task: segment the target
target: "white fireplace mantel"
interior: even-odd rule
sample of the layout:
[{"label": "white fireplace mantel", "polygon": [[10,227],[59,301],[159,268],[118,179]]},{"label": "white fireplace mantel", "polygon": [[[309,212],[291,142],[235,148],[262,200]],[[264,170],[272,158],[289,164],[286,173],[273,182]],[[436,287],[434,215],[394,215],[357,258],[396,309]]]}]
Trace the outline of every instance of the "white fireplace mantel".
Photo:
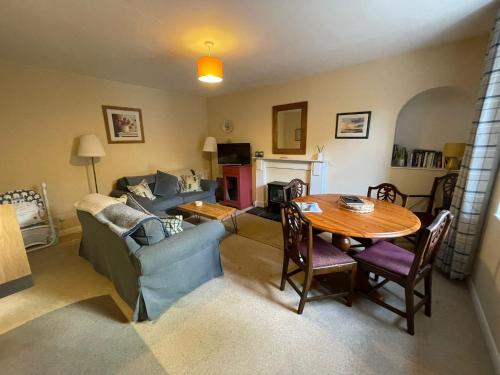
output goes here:
[{"label": "white fireplace mantel", "polygon": [[254,184],[253,188],[254,196],[254,206],[267,207],[267,183],[274,181],[280,181],[287,182],[295,178],[300,178],[305,182],[309,183],[310,194],[319,194],[327,192],[327,175],[328,161],[322,160],[317,160],[293,158],[253,158]]}]

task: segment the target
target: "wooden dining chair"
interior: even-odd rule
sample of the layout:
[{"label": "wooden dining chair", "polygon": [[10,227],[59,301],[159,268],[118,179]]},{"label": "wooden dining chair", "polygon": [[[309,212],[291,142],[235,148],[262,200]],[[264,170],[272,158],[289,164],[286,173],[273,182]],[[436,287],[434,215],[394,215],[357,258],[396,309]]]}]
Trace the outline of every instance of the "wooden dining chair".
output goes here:
[{"label": "wooden dining chair", "polygon": [[[414,212],[421,222],[421,228],[427,227],[436,217],[441,210],[448,210],[450,209],[454,191],[458,178],[458,173],[450,173],[442,176],[434,178],[433,184],[431,189],[430,194],[413,195],[409,195],[409,197],[416,198],[426,198],[428,201],[425,211],[418,211]],[[411,235],[405,236],[406,239],[413,243],[417,242],[418,238],[421,234],[420,230]],[[441,194],[441,201],[437,204],[437,200]]]},{"label": "wooden dining chair", "polygon": [[309,195],[309,185],[300,179],[297,178],[290,181],[287,185],[283,187],[283,192],[284,202],[287,202],[299,197],[304,196],[302,194]]},{"label": "wooden dining chair", "polygon": [[[390,183],[382,183],[376,186],[369,186],[368,188],[367,197],[372,197],[372,192],[376,193],[376,199],[393,203],[400,201],[403,208],[407,205],[408,195],[403,193],[394,185]],[[353,248],[370,246],[379,241],[384,239],[380,239],[362,238],[354,237],[352,238],[361,244],[359,245],[352,245]]]},{"label": "wooden dining chair", "polygon": [[[288,202],[281,205],[281,214],[284,243],[284,256],[280,289],[284,291],[286,280],[300,296],[300,301],[297,313],[302,314],[306,302],[327,298],[338,297],[346,297],[346,305],[351,307],[356,275],[357,265],[353,258],[320,237],[313,235],[313,228],[311,222],[304,217],[296,203]],[[329,274],[339,272],[350,274],[349,289],[338,293],[331,293],[308,297],[312,282],[314,276]],[[291,277],[300,272],[305,272],[304,283],[302,290],[295,284]],[[288,269],[290,259],[294,262],[297,268],[289,273]]]},{"label": "wooden dining chair", "polygon": [[[443,240],[447,236],[453,217],[449,211],[443,209],[431,224],[423,229],[414,253],[406,250],[389,242],[383,241],[377,243],[363,251],[354,255],[354,259],[358,262],[359,270],[367,275],[371,272],[385,279],[367,290],[360,292],[370,300],[405,318],[407,322],[407,330],[409,334],[414,335],[414,315],[425,304],[425,315],[431,317],[432,289],[432,277],[433,265],[439,248]],[[404,288],[406,309],[403,311],[372,295],[373,291],[377,290],[389,281],[397,283]],[[424,285],[425,295],[414,289],[416,285],[424,279]],[[421,299],[415,306],[414,302],[414,295]]]},{"label": "wooden dining chair", "polygon": [[368,197],[372,197],[372,192],[376,191],[376,199],[384,201],[388,201],[395,204],[399,197],[401,207],[406,207],[407,202],[408,198],[408,195],[403,193],[394,185],[390,183],[382,183],[376,186],[369,186],[367,194]]}]

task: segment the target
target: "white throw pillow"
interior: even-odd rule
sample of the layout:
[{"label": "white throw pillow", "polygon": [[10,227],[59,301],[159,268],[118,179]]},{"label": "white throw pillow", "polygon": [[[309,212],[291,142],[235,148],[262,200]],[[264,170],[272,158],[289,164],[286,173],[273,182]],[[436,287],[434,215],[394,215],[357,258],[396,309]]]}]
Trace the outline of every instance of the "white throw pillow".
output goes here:
[{"label": "white throw pillow", "polygon": [[132,186],[128,185],[127,187],[129,191],[136,195],[147,198],[151,200],[157,199],[156,198],[150,189],[149,185],[145,179],[143,179],[138,185],[134,185]]},{"label": "white throw pillow", "polygon": [[197,174],[193,175],[182,175],[180,180],[181,192],[193,192],[202,191],[201,186],[201,175]]}]

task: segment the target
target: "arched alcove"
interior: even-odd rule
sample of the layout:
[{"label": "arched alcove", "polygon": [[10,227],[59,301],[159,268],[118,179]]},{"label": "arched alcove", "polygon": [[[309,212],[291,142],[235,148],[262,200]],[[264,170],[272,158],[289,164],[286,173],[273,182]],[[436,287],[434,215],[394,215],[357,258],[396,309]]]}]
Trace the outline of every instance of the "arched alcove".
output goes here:
[{"label": "arched alcove", "polygon": [[[474,98],[463,90],[455,87],[437,87],[422,92],[414,96],[401,108],[397,119],[394,143],[408,152],[415,150],[427,150],[441,152],[445,143],[467,143],[474,107]],[[399,165],[393,161],[393,165]]]}]

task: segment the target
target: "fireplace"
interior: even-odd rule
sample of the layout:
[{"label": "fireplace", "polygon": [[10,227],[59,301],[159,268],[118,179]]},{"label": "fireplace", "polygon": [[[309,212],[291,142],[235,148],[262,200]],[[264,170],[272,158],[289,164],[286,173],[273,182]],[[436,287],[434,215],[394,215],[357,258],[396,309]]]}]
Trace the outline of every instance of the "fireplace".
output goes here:
[{"label": "fireplace", "polygon": [[284,202],[284,196],[283,187],[289,183],[287,182],[274,181],[267,184],[268,200],[267,198],[268,204],[268,209],[272,211],[279,211],[280,207],[280,204]]},{"label": "fireplace", "polygon": [[257,207],[266,207],[269,195],[268,183],[284,181],[290,181],[296,177],[309,184],[309,195],[322,194],[328,191],[327,183],[328,161],[324,160],[320,161],[307,159],[293,159],[286,156],[281,158],[254,158],[254,176],[253,183],[254,205]]}]

